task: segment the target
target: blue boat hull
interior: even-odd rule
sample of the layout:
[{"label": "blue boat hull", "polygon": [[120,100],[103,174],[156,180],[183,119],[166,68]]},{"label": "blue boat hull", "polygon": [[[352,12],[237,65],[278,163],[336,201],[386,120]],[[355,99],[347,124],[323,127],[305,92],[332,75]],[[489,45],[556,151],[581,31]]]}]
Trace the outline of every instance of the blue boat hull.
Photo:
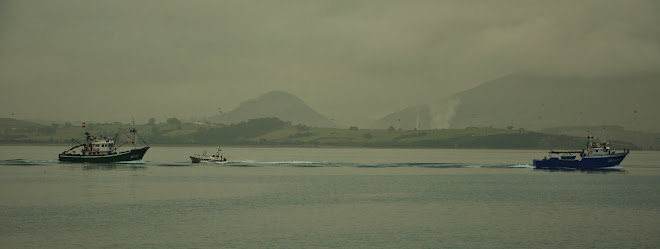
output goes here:
[{"label": "blue boat hull", "polygon": [[608,155],[600,156],[584,157],[579,160],[571,159],[563,159],[555,157],[544,159],[537,159],[533,160],[533,165],[537,168],[564,168],[587,169],[595,169],[611,167],[619,165],[626,156],[627,156],[628,152],[623,153],[619,153]]}]

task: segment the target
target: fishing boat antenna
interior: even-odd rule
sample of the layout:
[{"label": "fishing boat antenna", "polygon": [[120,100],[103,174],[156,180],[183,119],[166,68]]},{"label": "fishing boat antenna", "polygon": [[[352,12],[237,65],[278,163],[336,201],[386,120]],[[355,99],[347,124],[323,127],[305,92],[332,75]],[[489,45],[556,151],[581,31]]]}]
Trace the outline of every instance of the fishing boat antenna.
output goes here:
[{"label": "fishing boat antenna", "polygon": [[[118,130],[120,131],[127,137],[130,142],[131,138],[126,132],[125,132],[121,129]],[[119,146],[121,146],[129,142],[125,142],[121,145]]]},{"label": "fishing boat antenna", "polygon": [[147,147],[149,146],[147,142],[139,135],[137,129],[135,129],[135,121],[133,116],[132,119],[132,123],[133,127],[130,131],[132,134],[133,132],[133,142],[134,148],[137,148],[138,142],[138,137]]},{"label": "fishing boat antenna", "polygon": [[133,133],[133,141],[134,149],[138,148],[137,147],[137,129],[136,131],[135,126],[134,115],[132,115],[132,130],[131,128],[130,132]]},{"label": "fishing boat antenna", "polygon": [[133,142],[134,148],[137,148],[137,142],[138,144],[137,137],[137,130],[134,128],[133,127],[130,131],[133,135]]},{"label": "fishing boat antenna", "polygon": [[148,147],[149,147],[148,143],[136,132],[137,137],[140,138],[141,141]]},{"label": "fishing boat antenna", "polygon": [[[132,137],[130,136],[125,132],[121,129],[118,130],[121,131],[131,142],[134,146],[134,149],[137,149],[138,141],[138,137],[147,147],[149,146],[147,142],[139,135],[137,129],[135,129],[135,122],[133,117],[132,121],[133,127],[128,131],[133,134]],[[125,142],[121,145],[117,147],[119,147],[123,146],[125,144],[129,142]],[[116,136],[120,135],[119,134],[118,132]]]}]

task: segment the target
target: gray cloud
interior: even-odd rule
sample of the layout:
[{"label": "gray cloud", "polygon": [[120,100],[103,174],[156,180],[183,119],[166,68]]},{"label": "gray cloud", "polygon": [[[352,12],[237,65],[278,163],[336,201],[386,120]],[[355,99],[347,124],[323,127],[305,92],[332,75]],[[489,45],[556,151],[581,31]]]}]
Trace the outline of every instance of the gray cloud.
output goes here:
[{"label": "gray cloud", "polygon": [[240,102],[272,90],[284,90],[297,95],[318,111],[344,124],[361,124],[407,106],[434,101],[498,76],[517,71],[532,71],[555,74],[600,75],[643,70],[658,71],[660,64],[659,4],[655,1],[307,1],[66,1],[4,1],[0,13],[0,81],[2,85],[0,116],[16,113],[20,118],[108,120],[128,119],[131,114],[141,118],[173,116],[184,118],[211,115],[221,106],[225,111],[236,107]]}]

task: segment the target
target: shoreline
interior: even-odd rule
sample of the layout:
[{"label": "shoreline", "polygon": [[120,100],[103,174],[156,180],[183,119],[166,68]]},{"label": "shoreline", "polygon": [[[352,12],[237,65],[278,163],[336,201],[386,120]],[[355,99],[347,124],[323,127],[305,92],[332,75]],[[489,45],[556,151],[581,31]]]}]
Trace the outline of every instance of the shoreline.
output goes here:
[{"label": "shoreline", "polygon": [[[149,144],[149,147],[215,147],[219,146],[222,147],[245,148],[318,148],[335,149],[339,148],[348,149],[442,149],[465,150],[515,150],[528,151],[549,150],[553,148],[546,149],[540,148],[524,148],[480,147],[469,148],[463,147],[453,148],[455,147],[424,147],[402,146],[343,146],[321,145],[244,145],[236,145],[228,144],[224,145],[198,144]],[[69,146],[72,144],[64,143],[0,143],[0,146]],[[633,151],[660,151],[660,149],[650,150],[642,149],[630,150]]]}]

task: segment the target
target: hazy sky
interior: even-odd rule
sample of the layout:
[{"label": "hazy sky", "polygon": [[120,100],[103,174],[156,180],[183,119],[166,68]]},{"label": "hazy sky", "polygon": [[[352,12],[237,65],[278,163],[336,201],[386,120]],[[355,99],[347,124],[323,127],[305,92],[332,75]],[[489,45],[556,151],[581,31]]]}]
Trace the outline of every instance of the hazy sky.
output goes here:
[{"label": "hazy sky", "polygon": [[490,1],[338,0],[316,1],[140,0],[62,0],[54,1],[0,0],[0,117],[51,119],[102,121],[113,120],[128,122],[133,115],[142,122],[153,116],[161,121],[170,116],[184,118],[214,115],[219,107],[228,112],[242,102],[272,90],[283,90],[298,96],[317,111],[344,124],[361,124],[409,106],[433,101],[473,87],[482,82],[511,72],[530,71],[557,74],[599,75],[642,70],[658,71],[660,64],[660,2],[625,0],[564,1],[550,0]]}]

